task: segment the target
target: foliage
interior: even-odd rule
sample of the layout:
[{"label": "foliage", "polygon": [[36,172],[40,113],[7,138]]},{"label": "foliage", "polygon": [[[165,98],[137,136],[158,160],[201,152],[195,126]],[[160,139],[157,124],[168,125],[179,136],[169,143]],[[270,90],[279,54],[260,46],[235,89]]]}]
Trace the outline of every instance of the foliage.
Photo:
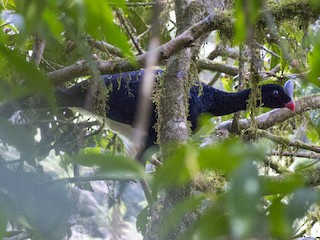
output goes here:
[{"label": "foliage", "polygon": [[[114,231],[125,218],[120,199],[125,190],[122,184],[126,181],[145,181],[151,186],[151,201],[147,207],[142,201],[136,227],[144,236],[151,224],[158,224],[150,220],[150,213],[166,208],[162,198],[165,190],[178,189],[191,183],[195,191],[163,215],[161,237],[165,240],[173,227],[179,225],[187,213],[196,215],[195,220],[182,235],[180,239],[211,239],[229,236],[233,239],[266,238],[287,239],[313,233],[314,219],[319,220],[318,212],[319,192],[307,178],[308,174],[318,168],[318,156],[303,150],[304,157],[299,156],[300,151],[293,147],[254,138],[248,131],[204,147],[198,147],[205,138],[214,135],[214,127],[233,116],[212,119],[202,118],[202,127],[189,143],[178,145],[162,166],[153,167],[152,173],[146,173],[141,165],[125,154],[125,146],[117,135],[104,129],[104,120],[73,109],[62,109],[57,107],[54,98],[54,87],[70,87],[85,78],[87,74],[81,74],[71,81],[54,86],[55,80],[48,75],[83,60],[87,63],[93,76],[99,75],[97,61],[106,60],[116,64],[140,54],[139,48],[146,52],[151,34],[149,21],[152,16],[152,1],[59,0],[1,0],[0,63],[0,107],[11,113],[0,118],[0,238],[25,236],[34,239],[61,239],[75,236],[72,219],[79,215],[84,223],[89,214],[79,210],[80,195],[94,190],[92,182],[104,180],[109,187],[115,180],[119,186],[119,193],[109,189],[106,201],[93,200],[87,204],[88,209],[108,203],[99,217],[110,219],[107,227],[102,220],[98,228],[103,229],[116,239],[122,233]],[[247,43],[254,38],[258,39],[256,45],[261,54],[261,81],[281,83],[292,77],[301,88],[296,91],[296,98],[319,92],[320,36],[319,12],[317,18],[303,15],[281,20],[281,13],[272,22],[272,13],[266,14],[263,8],[277,4],[272,1],[258,1],[236,0],[234,5],[235,37],[231,46],[217,38],[208,37],[207,43],[223,46],[225,51],[219,55],[225,62],[240,67],[239,52],[235,58],[229,49],[246,45],[243,56],[246,70],[250,65]],[[314,109],[268,129],[270,133],[294,140],[298,139],[319,146],[320,125],[318,109]],[[173,4],[164,6],[160,37],[161,43],[169,42],[176,27],[172,18]],[[237,79],[222,71],[216,80],[225,90],[232,91],[238,84]],[[39,50],[35,45],[36,40],[45,45],[40,64],[34,62],[35,55]],[[271,18],[262,32],[255,32],[256,23],[262,24],[261,18]],[[310,1],[310,7],[318,8],[318,1]],[[293,6],[298,1],[279,1],[284,5],[288,2]],[[92,231],[90,237],[103,236]],[[204,52],[213,50],[203,44]],[[244,78],[244,85],[249,84],[250,78]],[[263,108],[259,113],[269,111]]]}]

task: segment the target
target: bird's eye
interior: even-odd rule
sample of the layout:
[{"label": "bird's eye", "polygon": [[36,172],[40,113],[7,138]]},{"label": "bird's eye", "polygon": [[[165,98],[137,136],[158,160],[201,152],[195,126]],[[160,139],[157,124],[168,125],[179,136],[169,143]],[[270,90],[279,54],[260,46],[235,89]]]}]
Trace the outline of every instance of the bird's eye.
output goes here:
[{"label": "bird's eye", "polygon": [[279,92],[276,90],[275,89],[272,93],[274,97],[278,98],[279,96]]}]

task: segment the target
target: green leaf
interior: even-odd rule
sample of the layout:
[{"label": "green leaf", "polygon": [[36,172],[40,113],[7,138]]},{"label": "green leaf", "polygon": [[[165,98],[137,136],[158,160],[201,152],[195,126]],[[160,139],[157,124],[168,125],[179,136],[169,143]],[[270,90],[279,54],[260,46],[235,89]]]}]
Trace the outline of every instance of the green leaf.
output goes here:
[{"label": "green leaf", "polygon": [[285,211],[286,206],[281,202],[282,198],[277,198],[272,201],[272,203],[268,209],[268,219],[270,223],[271,233],[274,237],[282,239],[289,239],[290,237],[291,230],[291,226],[289,222],[286,218],[285,216],[286,210]]},{"label": "green leaf", "polygon": [[[5,58],[9,66],[16,75],[15,76],[21,78],[15,80],[18,82],[23,82],[17,86],[15,86],[11,89],[0,89],[1,93],[2,100],[11,100],[16,99],[34,94],[36,94],[44,98],[49,104],[53,105],[54,99],[54,95],[52,89],[52,83],[48,79],[45,74],[40,71],[31,63],[25,60],[26,56],[21,55],[18,51],[10,49],[0,44],[0,54],[2,58]],[[13,62],[15,64],[9,64]]]},{"label": "green leaf", "polygon": [[309,129],[307,129],[306,134],[306,135],[311,142],[314,143],[318,142],[320,138],[319,134],[320,132],[320,128],[315,129],[313,128]]},{"label": "green leaf", "polygon": [[261,159],[264,155],[263,150],[248,144],[244,144],[244,143],[236,139],[229,139],[221,143],[199,149],[199,159],[200,169],[211,169],[223,171],[228,174],[241,165],[243,161],[250,160],[252,161]]},{"label": "green leaf", "polygon": [[0,167],[0,186],[1,192],[0,199],[1,209],[6,209],[8,212],[11,220],[15,221],[26,229],[31,235],[33,239],[62,239],[67,235],[68,221],[71,215],[76,213],[76,203],[70,199],[67,193],[68,190],[65,185],[60,182],[50,182],[53,180],[42,174],[41,177],[33,173],[26,173],[20,172],[17,174],[4,167]]},{"label": "green leaf", "polygon": [[146,207],[138,214],[136,222],[136,227],[138,231],[139,232],[144,236],[145,236],[147,228],[147,225],[149,221],[148,216],[149,218],[149,207]]},{"label": "green leaf", "polygon": [[59,18],[58,11],[53,11],[55,10],[46,8],[43,13],[42,16],[43,19],[46,23],[49,28],[50,32],[56,39],[61,40],[62,40],[62,34],[64,30],[64,27]]},{"label": "green leaf", "polygon": [[240,43],[244,42],[247,38],[250,30],[255,24],[257,20],[263,5],[263,1],[261,0],[249,1],[251,0],[236,0],[235,3],[235,16],[236,20],[235,25],[235,34],[236,38],[235,41],[236,43]]},{"label": "green leaf", "polygon": [[319,199],[319,193],[313,189],[298,189],[298,190],[294,192],[293,196],[292,196],[288,205],[287,212],[288,220],[292,222],[291,223],[298,218],[302,218],[307,212],[312,204],[316,203]]},{"label": "green leaf", "polygon": [[282,197],[277,197],[272,200],[272,204],[270,206],[267,210],[268,214],[268,218],[271,226],[271,232],[274,237],[284,239],[289,239],[293,231],[292,227],[295,220],[304,216],[309,209],[312,204],[316,203],[319,198],[319,194],[313,189],[299,189],[294,192],[292,196],[285,199]]},{"label": "green leaf", "polygon": [[181,222],[186,215],[187,214],[191,214],[197,209],[198,209],[205,199],[205,195],[196,196],[190,197],[183,201],[184,202],[179,202],[169,210],[171,211],[169,212],[164,216],[163,217],[163,223],[161,231],[161,235],[160,239],[168,239],[168,233],[169,233]]},{"label": "green leaf", "polygon": [[236,1],[235,2],[235,16],[236,20],[235,25],[235,41],[236,43],[240,43],[244,42],[247,37],[247,28],[245,23],[245,19],[246,19],[245,13],[242,8],[243,0],[238,0]]},{"label": "green leaf", "polygon": [[[225,195],[220,195],[218,196],[208,196],[207,200],[203,201],[201,207],[205,210],[199,217],[195,222],[186,232],[180,239],[218,239],[222,238],[222,239],[230,234],[230,223],[227,217],[225,204],[226,200]],[[215,201],[213,202],[209,200],[211,198]]]},{"label": "green leaf", "polygon": [[[169,159],[166,160],[162,166],[158,168],[155,174],[153,181],[152,181],[155,192],[158,187],[179,186],[180,186],[187,182],[190,178],[190,176],[185,164],[186,152],[186,148],[189,148],[186,146],[179,146],[175,152],[171,155]],[[193,147],[195,146],[190,146],[190,151],[191,147],[195,152],[197,152],[196,148]]]},{"label": "green leaf", "polygon": [[100,168],[96,171],[95,175],[97,178],[101,178],[123,180],[128,180],[146,178],[145,172],[141,164],[134,159],[130,159],[122,155],[114,155],[110,152],[97,152],[97,149],[92,149],[88,148],[90,149],[86,149],[73,158],[72,161],[81,165],[90,167],[94,166]]},{"label": "green leaf", "polygon": [[259,216],[257,206],[260,200],[261,196],[261,185],[258,176],[258,172],[256,167],[252,162],[246,161],[240,168],[233,172],[230,182],[230,189],[228,193],[228,206],[231,226],[231,230],[232,234],[235,238],[244,239],[249,238],[253,234],[254,230],[258,228],[258,222]]},{"label": "green leaf", "polygon": [[[318,109],[313,109],[315,110],[310,110],[309,112],[310,116],[310,120],[312,124],[313,128],[311,130],[313,131],[317,131],[318,135],[320,134],[320,110]],[[308,128],[309,131],[307,132],[310,132],[310,128],[309,130]],[[318,139],[319,141],[319,138]]]},{"label": "green leaf", "polygon": [[21,158],[29,162],[29,160],[33,161],[33,160],[36,155],[35,150],[35,145],[34,147],[35,142],[34,140],[35,132],[33,131],[27,131],[23,126],[19,125],[14,125],[10,123],[6,120],[0,120],[0,135],[1,141],[5,143],[15,147],[21,154]]},{"label": "green leaf", "polygon": [[304,182],[304,180],[301,176],[300,174],[292,174],[289,176],[281,178],[283,179],[278,180],[273,178],[263,177],[261,179],[263,187],[264,195],[286,194],[288,194],[299,188],[303,186]]},{"label": "green leaf", "polygon": [[[106,41],[118,47],[128,56],[132,56],[128,42],[126,38],[122,33],[119,28],[114,22],[112,11],[106,0],[97,0],[93,1],[89,0],[84,0],[85,20],[85,24],[86,32],[96,39],[101,39],[102,36]],[[117,3],[123,5],[124,1],[122,0]]]},{"label": "green leaf", "polygon": [[228,140],[212,146],[200,148],[192,144],[179,146],[176,150],[164,163],[157,171],[153,183],[155,188],[161,186],[166,187],[171,186],[180,186],[197,176],[200,171],[209,170],[213,170],[222,171],[228,174],[230,173],[239,166],[246,160],[250,160],[252,161],[261,159],[264,154],[263,153],[262,149],[252,147],[254,146],[247,145],[238,140],[232,139],[228,139]]},{"label": "green leaf", "polygon": [[317,86],[320,86],[320,67],[319,69],[320,63],[320,35],[318,32],[318,34],[313,41],[314,46],[312,51],[309,56],[310,62],[309,64],[310,66],[309,80],[314,84]]},{"label": "green leaf", "polygon": [[[273,55],[271,55],[270,69],[272,69],[276,67],[280,62],[280,59],[277,57]],[[274,44],[271,45],[271,50],[275,53],[280,56],[281,55],[281,51],[278,45]]]}]

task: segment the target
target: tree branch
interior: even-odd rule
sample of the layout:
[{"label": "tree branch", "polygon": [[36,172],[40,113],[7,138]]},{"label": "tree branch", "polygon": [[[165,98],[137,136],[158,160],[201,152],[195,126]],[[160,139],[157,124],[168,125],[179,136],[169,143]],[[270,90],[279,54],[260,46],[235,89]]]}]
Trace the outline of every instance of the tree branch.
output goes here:
[{"label": "tree branch", "polygon": [[215,72],[220,72],[225,73],[232,76],[236,76],[238,73],[238,68],[233,66],[221,63],[214,62],[209,60],[198,60],[197,63],[197,67],[202,70],[209,70]]},{"label": "tree branch", "polygon": [[[320,168],[310,170],[302,171],[298,173],[285,173],[280,175],[274,176],[260,176],[261,180],[265,182],[272,183],[272,182],[278,184],[287,182],[291,180],[294,180],[297,185],[297,180],[301,186],[308,187],[312,187],[319,186],[320,184]],[[263,195],[272,195],[279,194],[279,189],[265,189]],[[293,190],[291,189],[281,189],[281,193],[284,194],[289,193]]]},{"label": "tree branch", "polygon": [[90,37],[88,37],[87,40],[88,44],[103,52],[107,52],[113,55],[120,57],[124,57],[124,55],[122,51],[118,48],[106,42],[99,40],[94,39]]},{"label": "tree branch", "polygon": [[273,151],[272,150],[271,155],[282,156],[296,157],[305,158],[313,159],[315,160],[320,159],[320,154],[316,154],[311,152],[312,153],[306,152],[296,152],[282,151],[284,152],[277,151]]},{"label": "tree branch", "polygon": [[303,142],[295,140],[290,140],[286,138],[274,135],[264,130],[258,130],[258,134],[261,136],[266,138],[274,142],[285,145],[294,147],[311,151],[315,152],[320,153],[320,147],[315,145],[303,143]]},{"label": "tree branch", "polygon": [[[194,25],[175,38],[168,42],[156,48],[138,56],[133,60],[126,59],[119,61],[96,61],[95,63],[99,71],[103,74],[111,73],[115,72],[128,71],[143,67],[148,56],[154,52],[159,56],[159,61],[167,59],[171,56],[185,48],[190,46],[200,37],[207,32],[219,29],[225,22],[229,22],[230,20],[227,14],[221,12],[214,14],[210,15],[204,19]],[[59,84],[73,79],[81,76],[90,75],[90,70],[88,64],[84,61],[79,61],[71,65],[59,70],[48,73],[48,78],[52,80],[55,85]]]},{"label": "tree branch", "polygon": [[144,51],[143,51],[138,42],[136,37],[133,34],[131,29],[132,29],[127,22],[127,20],[124,15],[120,9],[115,9],[116,15],[119,21],[127,33],[132,42],[136,49],[139,54],[143,54]]},{"label": "tree branch", "polygon": [[[296,102],[296,109],[294,113],[289,110],[284,108],[279,109],[275,109],[268,112],[260,115],[256,117],[256,122],[259,129],[266,129],[271,127],[286,120],[304,112],[311,109],[315,109],[320,108],[320,93],[300,98]],[[230,120],[219,123],[216,127],[215,130],[226,130],[228,131],[231,124],[231,120]],[[251,121],[250,119],[241,119],[239,124],[242,129],[246,129],[250,127]]]},{"label": "tree branch", "polygon": [[225,46],[221,43],[216,46],[216,48],[208,55],[208,59],[211,60],[213,60],[219,56],[226,56],[230,58],[235,59],[239,58],[239,51],[236,49],[229,47]]},{"label": "tree branch", "polygon": [[37,36],[35,36],[33,49],[32,52],[31,60],[37,67],[40,63],[42,58],[46,43],[46,41],[42,39]]},{"label": "tree branch", "polygon": [[[219,30],[230,33],[232,36],[233,28],[233,21],[229,12],[219,11],[208,16],[195,24],[179,35],[175,38],[157,48],[138,56],[132,60],[126,59],[119,61],[107,62],[109,61],[100,61],[96,62],[98,69],[104,74],[124,71],[128,71],[143,67],[147,58],[151,51],[156,51],[160,61],[167,59],[174,54],[185,48],[193,45],[197,39],[207,33],[215,30]],[[299,0],[285,4],[278,4],[283,7],[271,7],[271,9],[265,11],[270,11],[272,16],[279,21],[292,18],[292,16],[304,16],[305,11],[301,11],[300,9],[308,10],[308,18],[314,18],[320,15],[320,7],[312,7],[310,2],[300,2]],[[85,61],[80,61],[72,65],[62,69],[48,73],[48,77],[52,80],[54,84],[57,84],[65,82],[81,76],[89,75],[90,73],[89,68]],[[263,25],[265,22],[264,14],[261,14],[259,24]],[[292,4],[299,4],[299,8],[292,8]],[[280,9],[282,14],[279,14]],[[297,12],[291,12],[295,10]]]}]

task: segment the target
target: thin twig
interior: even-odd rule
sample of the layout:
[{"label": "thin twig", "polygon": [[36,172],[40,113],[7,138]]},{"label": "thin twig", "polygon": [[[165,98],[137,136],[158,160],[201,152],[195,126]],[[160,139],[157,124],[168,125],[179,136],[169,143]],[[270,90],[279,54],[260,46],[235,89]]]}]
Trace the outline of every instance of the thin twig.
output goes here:
[{"label": "thin twig", "polygon": [[268,53],[280,59],[282,58],[277,54],[274,52],[270,50],[264,46],[256,42],[255,44],[260,48],[267,52]]},{"label": "thin twig", "polygon": [[270,132],[263,130],[259,129],[261,130],[257,130],[257,132],[259,135],[272,141],[283,145],[291,146],[297,148],[304,149],[318,153],[320,153],[320,147],[316,145],[311,144],[307,144],[297,140],[290,140],[286,138],[272,134]]},{"label": "thin twig", "polygon": [[264,158],[263,161],[264,164],[274,170],[276,173],[281,174],[282,174],[288,171],[286,171],[283,169],[281,169],[278,163],[270,160],[269,158]]},{"label": "thin twig", "polygon": [[115,11],[118,18],[121,24],[124,28],[128,35],[135,47],[139,54],[140,55],[144,53],[144,52],[138,43],[137,38],[135,37],[130,29],[130,27],[128,26],[126,18],[123,16],[122,12],[118,9],[115,10]]},{"label": "thin twig", "polygon": [[120,57],[124,57],[124,55],[122,51],[118,48],[108,43],[101,40],[96,40],[90,37],[87,39],[88,44],[92,46],[101,51],[110,53],[111,54]]},{"label": "thin twig", "polygon": [[320,154],[316,154],[312,152],[291,152],[285,151],[281,152],[277,151],[273,151],[272,150],[271,155],[280,156],[296,157],[303,158],[316,159],[320,159]]}]

